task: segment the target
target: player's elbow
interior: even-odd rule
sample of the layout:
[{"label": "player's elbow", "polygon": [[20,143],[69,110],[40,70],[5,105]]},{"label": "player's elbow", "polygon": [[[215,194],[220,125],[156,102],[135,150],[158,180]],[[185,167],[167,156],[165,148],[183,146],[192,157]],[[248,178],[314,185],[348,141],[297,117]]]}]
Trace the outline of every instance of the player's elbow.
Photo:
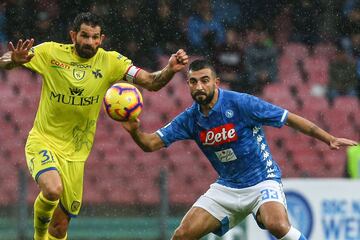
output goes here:
[{"label": "player's elbow", "polygon": [[145,152],[152,152],[156,150],[150,146],[141,146],[141,149]]},{"label": "player's elbow", "polygon": [[149,142],[146,144],[141,145],[142,150],[145,152],[153,152],[159,150],[161,148],[158,143],[151,141],[153,142]]}]

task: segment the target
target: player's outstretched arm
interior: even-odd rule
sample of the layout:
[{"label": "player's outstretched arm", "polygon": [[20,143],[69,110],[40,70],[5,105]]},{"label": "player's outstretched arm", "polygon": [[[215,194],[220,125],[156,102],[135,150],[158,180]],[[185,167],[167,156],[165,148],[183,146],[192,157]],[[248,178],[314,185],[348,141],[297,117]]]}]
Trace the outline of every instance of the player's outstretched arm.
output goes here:
[{"label": "player's outstretched arm", "polygon": [[20,66],[21,64],[29,62],[34,55],[33,54],[29,54],[29,50],[33,47],[34,39],[28,39],[24,41],[22,40],[17,41],[16,48],[11,41],[10,43],[9,41],[9,46],[8,46],[10,51],[6,52],[3,56],[0,57],[0,68],[7,69],[11,69],[15,67]]},{"label": "player's outstretched arm", "polygon": [[140,121],[137,119],[134,121],[121,122],[125,130],[130,134],[133,139],[142,150],[146,152],[152,152],[160,149],[165,146],[163,142],[159,136],[155,133],[151,133],[151,134],[143,132],[140,129]]},{"label": "player's outstretched arm", "polygon": [[136,78],[135,83],[151,91],[158,91],[163,87],[171,80],[175,73],[180,71],[188,64],[189,58],[185,51],[183,49],[179,49],[176,53],[171,55],[167,66],[161,70],[156,72],[150,73],[142,69],[138,74]]},{"label": "player's outstretched arm", "polygon": [[295,129],[300,131],[305,134],[318,139],[324,142],[330,146],[330,149],[338,149],[342,146],[354,146],[358,144],[358,143],[352,140],[344,138],[338,138],[333,136],[324,130],[322,129],[312,122],[306,119],[295,114],[289,112],[287,122],[286,124],[291,127]]}]

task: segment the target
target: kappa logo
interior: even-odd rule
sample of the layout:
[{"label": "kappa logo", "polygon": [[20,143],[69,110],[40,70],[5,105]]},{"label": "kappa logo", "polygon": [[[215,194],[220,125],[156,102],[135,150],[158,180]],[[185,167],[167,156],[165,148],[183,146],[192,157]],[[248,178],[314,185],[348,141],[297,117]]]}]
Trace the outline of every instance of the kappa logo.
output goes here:
[{"label": "kappa logo", "polygon": [[100,69],[96,69],[96,71],[92,71],[92,73],[97,80],[98,76],[100,78],[104,77],[103,76]]},{"label": "kappa logo", "polygon": [[200,132],[200,141],[201,141],[203,145],[215,145],[213,146],[221,145],[225,143],[229,143],[237,140],[238,138],[237,133],[236,133],[234,124],[230,123],[224,125],[213,128],[212,129]]}]

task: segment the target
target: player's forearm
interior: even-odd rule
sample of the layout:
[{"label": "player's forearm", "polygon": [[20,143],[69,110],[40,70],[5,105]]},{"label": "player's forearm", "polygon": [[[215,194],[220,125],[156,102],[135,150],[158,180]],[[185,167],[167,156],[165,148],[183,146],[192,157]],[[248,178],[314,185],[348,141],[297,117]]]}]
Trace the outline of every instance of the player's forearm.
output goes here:
[{"label": "player's forearm", "polygon": [[287,125],[307,135],[315,138],[322,141],[327,144],[329,145],[331,141],[334,137],[330,134],[324,130],[322,129],[312,122],[295,114],[289,113],[288,122],[287,120]]},{"label": "player's forearm", "polygon": [[138,146],[145,152],[151,152],[156,150],[158,149],[154,149],[151,144],[151,135],[146,133],[144,133],[139,130],[134,130],[136,131],[129,132],[131,136]]},{"label": "player's forearm", "polygon": [[168,65],[160,71],[155,72],[150,74],[152,78],[151,85],[149,90],[153,91],[157,91],[164,87],[167,83],[171,80],[175,73],[174,71],[170,69],[169,65]]},{"label": "player's forearm", "polygon": [[12,60],[11,56],[12,52],[8,51],[10,52],[6,52],[4,55],[0,57],[0,68],[3,69],[11,69],[18,66],[18,64],[14,63]]}]

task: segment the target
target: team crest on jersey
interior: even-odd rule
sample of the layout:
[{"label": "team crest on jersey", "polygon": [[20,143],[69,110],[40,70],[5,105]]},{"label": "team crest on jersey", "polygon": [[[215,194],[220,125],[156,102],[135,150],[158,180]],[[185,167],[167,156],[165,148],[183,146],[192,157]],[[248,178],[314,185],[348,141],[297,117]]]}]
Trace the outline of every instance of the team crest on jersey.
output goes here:
[{"label": "team crest on jersey", "polygon": [[234,124],[230,123],[223,125],[213,128],[209,130],[201,131],[200,134],[200,141],[201,141],[203,145],[210,145],[214,146],[221,145],[225,143],[229,143],[237,140],[238,138],[235,128]]},{"label": "team crest on jersey", "polygon": [[233,110],[229,109],[227,110],[226,110],[225,115],[227,118],[231,118],[235,115],[234,114]]},{"label": "team crest on jersey", "polygon": [[85,75],[85,71],[84,70],[74,69],[73,72],[73,77],[78,80],[82,80],[83,79]]}]

